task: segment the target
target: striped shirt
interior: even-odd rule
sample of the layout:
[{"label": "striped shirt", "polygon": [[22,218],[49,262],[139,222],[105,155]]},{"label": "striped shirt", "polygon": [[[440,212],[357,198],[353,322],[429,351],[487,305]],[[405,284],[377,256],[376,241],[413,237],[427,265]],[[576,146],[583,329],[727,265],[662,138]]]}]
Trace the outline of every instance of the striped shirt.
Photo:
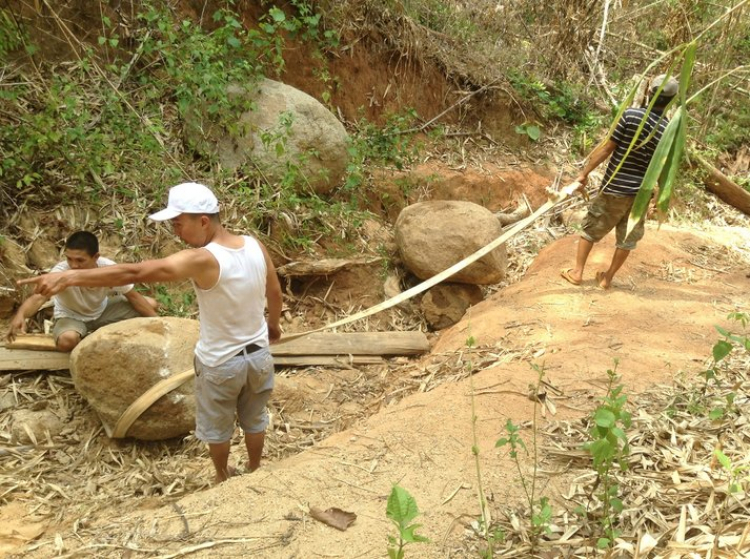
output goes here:
[{"label": "striped shirt", "polygon": [[[658,143],[668,123],[667,118],[659,111],[653,110],[649,113],[643,108],[626,110],[623,114],[614,131],[611,138],[617,145],[610,159],[602,184],[602,190],[607,193],[622,196],[635,196],[640,188],[644,177]],[[620,168],[614,176],[612,175],[623,160],[640,124],[645,116],[645,122],[637,141]],[[656,128],[654,134],[648,139],[651,133]],[[646,145],[641,145],[647,139]]]}]

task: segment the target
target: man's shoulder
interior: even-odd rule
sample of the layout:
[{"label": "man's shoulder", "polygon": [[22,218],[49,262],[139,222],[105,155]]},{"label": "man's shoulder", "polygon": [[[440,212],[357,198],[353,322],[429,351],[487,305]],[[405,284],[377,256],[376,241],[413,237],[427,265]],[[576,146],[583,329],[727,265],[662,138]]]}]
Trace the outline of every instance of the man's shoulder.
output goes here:
[{"label": "man's shoulder", "polygon": [[51,268],[50,272],[61,272],[69,270],[70,268],[67,262],[68,261],[61,261],[56,264]]},{"label": "man's shoulder", "polygon": [[100,267],[107,266],[116,265],[116,262],[108,258],[100,256],[97,260],[97,266]]},{"label": "man's shoulder", "polygon": [[623,118],[631,119],[635,118],[640,119],[646,114],[646,110],[643,108],[627,108],[623,114]]}]

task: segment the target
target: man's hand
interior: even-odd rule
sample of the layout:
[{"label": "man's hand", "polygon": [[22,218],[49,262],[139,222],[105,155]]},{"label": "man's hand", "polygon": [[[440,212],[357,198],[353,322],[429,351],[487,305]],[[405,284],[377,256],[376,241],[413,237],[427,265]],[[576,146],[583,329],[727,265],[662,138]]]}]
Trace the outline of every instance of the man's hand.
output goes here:
[{"label": "man's hand", "polygon": [[21,313],[17,313],[13,318],[10,323],[9,330],[7,333],[6,337],[9,342],[14,341],[18,333],[25,334],[27,330],[26,329],[26,319]]},{"label": "man's hand", "polygon": [[579,174],[574,180],[574,182],[576,182],[580,183],[579,191],[583,191],[587,185],[588,175],[589,174]]},{"label": "man's hand", "polygon": [[45,274],[40,276],[18,280],[17,285],[27,285],[34,284],[34,293],[48,298],[57,294],[66,289],[67,285],[66,281],[68,272],[56,272]]},{"label": "man's hand", "polygon": [[281,338],[282,331],[281,330],[280,325],[277,324],[273,325],[269,323],[268,325],[269,343],[273,344],[279,341]]}]

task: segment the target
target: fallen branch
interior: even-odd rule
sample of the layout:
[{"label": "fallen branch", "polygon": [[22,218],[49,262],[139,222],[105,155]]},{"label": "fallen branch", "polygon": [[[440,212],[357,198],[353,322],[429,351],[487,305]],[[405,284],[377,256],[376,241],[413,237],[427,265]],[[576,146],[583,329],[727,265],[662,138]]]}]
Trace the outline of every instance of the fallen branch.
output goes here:
[{"label": "fallen branch", "polygon": [[735,183],[728,177],[708,162],[702,156],[692,153],[690,158],[697,162],[707,171],[707,175],[704,177],[703,181],[707,189],[718,196],[723,201],[731,205],[745,214],[750,216],[750,192]]}]

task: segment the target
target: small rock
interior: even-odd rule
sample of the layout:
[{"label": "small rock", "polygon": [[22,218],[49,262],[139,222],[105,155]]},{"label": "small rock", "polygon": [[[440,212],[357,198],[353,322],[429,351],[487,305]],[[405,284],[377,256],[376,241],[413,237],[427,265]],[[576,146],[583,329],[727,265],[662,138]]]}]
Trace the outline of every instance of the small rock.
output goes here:
[{"label": "small rock", "polygon": [[63,428],[63,423],[58,416],[49,410],[34,411],[22,409],[24,410],[18,410],[12,414],[11,425],[11,431],[12,439],[22,444],[35,443],[44,443],[47,438],[47,432],[52,437],[59,435]]},{"label": "small rock", "polygon": [[422,299],[421,305],[424,316],[431,328],[437,330],[449,327],[459,322],[469,307],[483,300],[483,293],[479,287],[472,285],[453,284],[445,283],[431,288]]}]

